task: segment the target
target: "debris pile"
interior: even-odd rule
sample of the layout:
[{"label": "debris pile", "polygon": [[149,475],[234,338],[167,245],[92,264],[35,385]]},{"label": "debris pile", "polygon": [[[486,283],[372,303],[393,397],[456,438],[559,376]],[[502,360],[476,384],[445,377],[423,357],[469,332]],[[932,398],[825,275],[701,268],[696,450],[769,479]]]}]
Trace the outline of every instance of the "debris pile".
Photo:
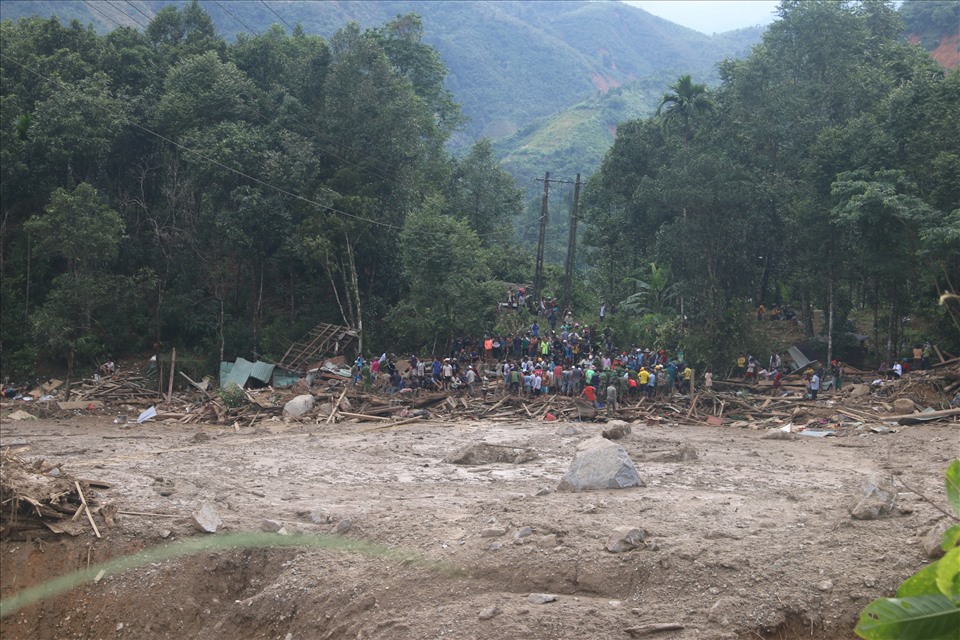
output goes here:
[{"label": "debris pile", "polygon": [[88,496],[90,492],[89,483],[69,477],[59,465],[46,465],[42,459],[29,463],[8,450],[0,450],[0,538],[21,540],[45,537],[48,533],[78,535],[90,526],[99,538],[100,533],[93,519]]}]

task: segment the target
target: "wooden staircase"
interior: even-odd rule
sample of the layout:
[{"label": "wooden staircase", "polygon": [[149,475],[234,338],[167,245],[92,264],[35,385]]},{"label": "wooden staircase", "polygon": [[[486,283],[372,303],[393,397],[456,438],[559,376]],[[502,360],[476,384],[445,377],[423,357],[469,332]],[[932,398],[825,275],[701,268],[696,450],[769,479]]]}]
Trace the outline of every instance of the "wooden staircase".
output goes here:
[{"label": "wooden staircase", "polygon": [[281,360],[277,363],[279,367],[292,372],[303,372],[307,365],[319,355],[337,356],[359,335],[357,331],[344,326],[325,324],[319,324],[298,341],[291,345]]}]

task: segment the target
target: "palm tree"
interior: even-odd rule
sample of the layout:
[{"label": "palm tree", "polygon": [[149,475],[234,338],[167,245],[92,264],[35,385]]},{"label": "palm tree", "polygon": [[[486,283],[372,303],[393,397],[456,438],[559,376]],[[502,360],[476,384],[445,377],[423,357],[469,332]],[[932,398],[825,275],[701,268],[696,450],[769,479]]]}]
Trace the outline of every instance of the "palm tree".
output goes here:
[{"label": "palm tree", "polygon": [[694,84],[690,75],[683,75],[669,87],[670,92],[664,94],[657,109],[656,116],[663,116],[664,126],[669,128],[680,124],[684,132],[685,140],[690,141],[693,135],[693,120],[702,113],[713,111],[714,103],[707,94],[706,84]]}]

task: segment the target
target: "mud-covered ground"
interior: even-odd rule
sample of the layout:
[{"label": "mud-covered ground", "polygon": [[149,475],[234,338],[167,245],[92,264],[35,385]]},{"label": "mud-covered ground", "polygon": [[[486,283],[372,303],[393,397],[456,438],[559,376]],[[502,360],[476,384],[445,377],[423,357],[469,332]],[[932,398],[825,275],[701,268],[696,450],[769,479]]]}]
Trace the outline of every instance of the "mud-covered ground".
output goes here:
[{"label": "mud-covered ground", "polygon": [[[657,624],[678,627],[652,634],[663,639],[784,638],[850,638],[860,610],[873,598],[892,594],[899,582],[928,562],[921,539],[945,517],[914,490],[945,506],[943,472],[960,444],[956,423],[930,423],[885,434],[848,432],[843,437],[766,439],[762,431],[726,427],[638,426],[622,441],[646,487],[576,493],[553,491],[569,466],[577,443],[600,432],[603,425],[555,422],[420,422],[380,430],[375,423],[305,424],[268,421],[248,429],[160,423],[116,425],[108,418],[79,418],[1,423],[0,441],[24,459],[60,463],[69,476],[111,484],[96,493],[94,502],[145,515],[116,515],[112,528],[96,515],[104,537],[96,540],[90,528],[78,536],[0,543],[3,598],[49,578],[136,551],[197,536],[262,531],[264,518],[280,522],[288,533],[330,534],[374,544],[361,551],[295,548],[228,549],[155,563],[88,583],[0,620],[3,638],[277,638],[630,638]],[[474,441],[533,450],[535,460],[465,466],[443,462],[444,456]],[[899,491],[893,513],[871,521],[850,517],[866,478],[891,479]],[[648,531],[646,546],[616,555],[604,549],[610,533],[623,525]],[[189,516],[207,502],[224,520],[219,534],[198,533]],[[529,594],[553,594],[555,601],[535,605]]]}]

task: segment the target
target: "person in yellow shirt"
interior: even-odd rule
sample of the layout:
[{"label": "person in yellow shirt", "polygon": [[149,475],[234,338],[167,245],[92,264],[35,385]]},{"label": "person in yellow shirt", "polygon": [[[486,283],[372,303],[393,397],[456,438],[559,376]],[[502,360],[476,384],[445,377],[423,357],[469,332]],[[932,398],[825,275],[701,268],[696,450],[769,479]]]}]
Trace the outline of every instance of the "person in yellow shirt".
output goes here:
[{"label": "person in yellow shirt", "polygon": [[691,389],[692,379],[693,370],[688,366],[686,366],[683,372],[682,377],[683,380],[682,385],[682,393],[689,393]]},{"label": "person in yellow shirt", "polygon": [[638,380],[640,388],[645,388],[649,381],[649,377],[650,375],[646,368],[647,367],[642,367],[638,373]]},{"label": "person in yellow shirt", "polygon": [[738,377],[742,377],[745,375],[747,362],[745,354],[741,352],[739,356],[736,361],[736,374]]}]

